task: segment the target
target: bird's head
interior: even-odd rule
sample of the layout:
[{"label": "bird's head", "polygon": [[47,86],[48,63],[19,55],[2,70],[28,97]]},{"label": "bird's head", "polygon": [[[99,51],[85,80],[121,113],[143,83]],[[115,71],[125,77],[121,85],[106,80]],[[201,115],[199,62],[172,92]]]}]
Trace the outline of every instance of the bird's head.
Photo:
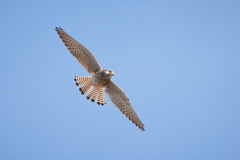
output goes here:
[{"label": "bird's head", "polygon": [[110,77],[114,76],[114,72],[111,70],[106,69],[105,72],[106,76],[110,76]]}]

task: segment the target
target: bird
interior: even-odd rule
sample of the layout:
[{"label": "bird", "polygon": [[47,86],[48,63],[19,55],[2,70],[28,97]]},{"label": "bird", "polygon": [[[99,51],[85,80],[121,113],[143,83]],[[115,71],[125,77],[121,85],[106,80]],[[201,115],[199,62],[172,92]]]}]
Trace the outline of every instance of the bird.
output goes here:
[{"label": "bird", "polygon": [[72,37],[67,33],[60,27],[56,27],[55,29],[60,38],[70,52],[78,61],[92,76],[75,76],[74,80],[77,86],[81,86],[79,90],[83,96],[87,93],[87,99],[91,99],[92,103],[96,100],[97,104],[103,106],[107,104],[105,99],[104,90],[114,105],[133,123],[143,131],[145,131],[144,125],[139,118],[132,105],[129,99],[123,90],[114,83],[111,79],[112,76],[114,76],[114,72],[109,69],[103,69],[99,64],[92,53],[84,46]]}]

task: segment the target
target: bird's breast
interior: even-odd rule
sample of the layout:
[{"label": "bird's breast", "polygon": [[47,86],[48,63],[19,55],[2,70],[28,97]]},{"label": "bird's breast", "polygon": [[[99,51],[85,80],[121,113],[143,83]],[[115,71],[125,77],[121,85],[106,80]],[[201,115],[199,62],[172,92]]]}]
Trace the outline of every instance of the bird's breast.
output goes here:
[{"label": "bird's breast", "polygon": [[98,88],[102,88],[104,85],[105,84],[111,79],[109,77],[105,77],[100,74],[96,74],[98,73],[94,74],[91,78],[91,84],[97,89]]}]

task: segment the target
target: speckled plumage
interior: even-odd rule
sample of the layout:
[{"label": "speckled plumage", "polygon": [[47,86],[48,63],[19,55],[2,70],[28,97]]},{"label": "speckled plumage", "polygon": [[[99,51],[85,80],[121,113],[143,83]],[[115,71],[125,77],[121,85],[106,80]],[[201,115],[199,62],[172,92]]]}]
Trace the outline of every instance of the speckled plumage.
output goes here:
[{"label": "speckled plumage", "polygon": [[79,62],[92,76],[75,76],[76,86],[82,86],[78,89],[84,96],[88,92],[87,99],[91,99],[92,102],[96,101],[98,105],[104,106],[106,102],[104,94],[104,89],[110,99],[128,119],[134,123],[138,127],[143,131],[145,130],[143,124],[140,120],[130,102],[129,99],[122,89],[117,86],[110,78],[114,75],[113,71],[106,69],[102,69],[91,52],[84,46],[69,35],[61,28],[57,28],[55,29],[66,46],[70,52]]}]

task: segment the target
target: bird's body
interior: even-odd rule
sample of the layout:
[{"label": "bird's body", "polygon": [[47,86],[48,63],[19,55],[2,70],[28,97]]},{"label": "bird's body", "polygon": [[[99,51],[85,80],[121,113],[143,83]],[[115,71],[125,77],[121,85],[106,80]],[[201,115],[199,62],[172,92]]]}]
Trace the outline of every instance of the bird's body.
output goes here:
[{"label": "bird's body", "polygon": [[120,88],[110,79],[114,74],[114,72],[108,69],[102,69],[91,52],[84,46],[69,35],[61,28],[56,28],[56,30],[63,42],[70,52],[79,62],[92,76],[75,76],[76,85],[82,87],[78,89],[84,96],[88,92],[87,99],[91,99],[92,103],[96,100],[98,105],[104,106],[106,103],[104,92],[105,91],[111,100],[120,111],[130,120],[143,131],[145,130],[143,124],[138,117],[130,102],[128,98],[121,88]]},{"label": "bird's body", "polygon": [[113,75],[114,75],[113,71],[109,70],[101,69],[100,71],[96,72],[97,73],[92,76],[91,77],[91,83],[96,89],[100,87],[104,87],[110,80]]}]

